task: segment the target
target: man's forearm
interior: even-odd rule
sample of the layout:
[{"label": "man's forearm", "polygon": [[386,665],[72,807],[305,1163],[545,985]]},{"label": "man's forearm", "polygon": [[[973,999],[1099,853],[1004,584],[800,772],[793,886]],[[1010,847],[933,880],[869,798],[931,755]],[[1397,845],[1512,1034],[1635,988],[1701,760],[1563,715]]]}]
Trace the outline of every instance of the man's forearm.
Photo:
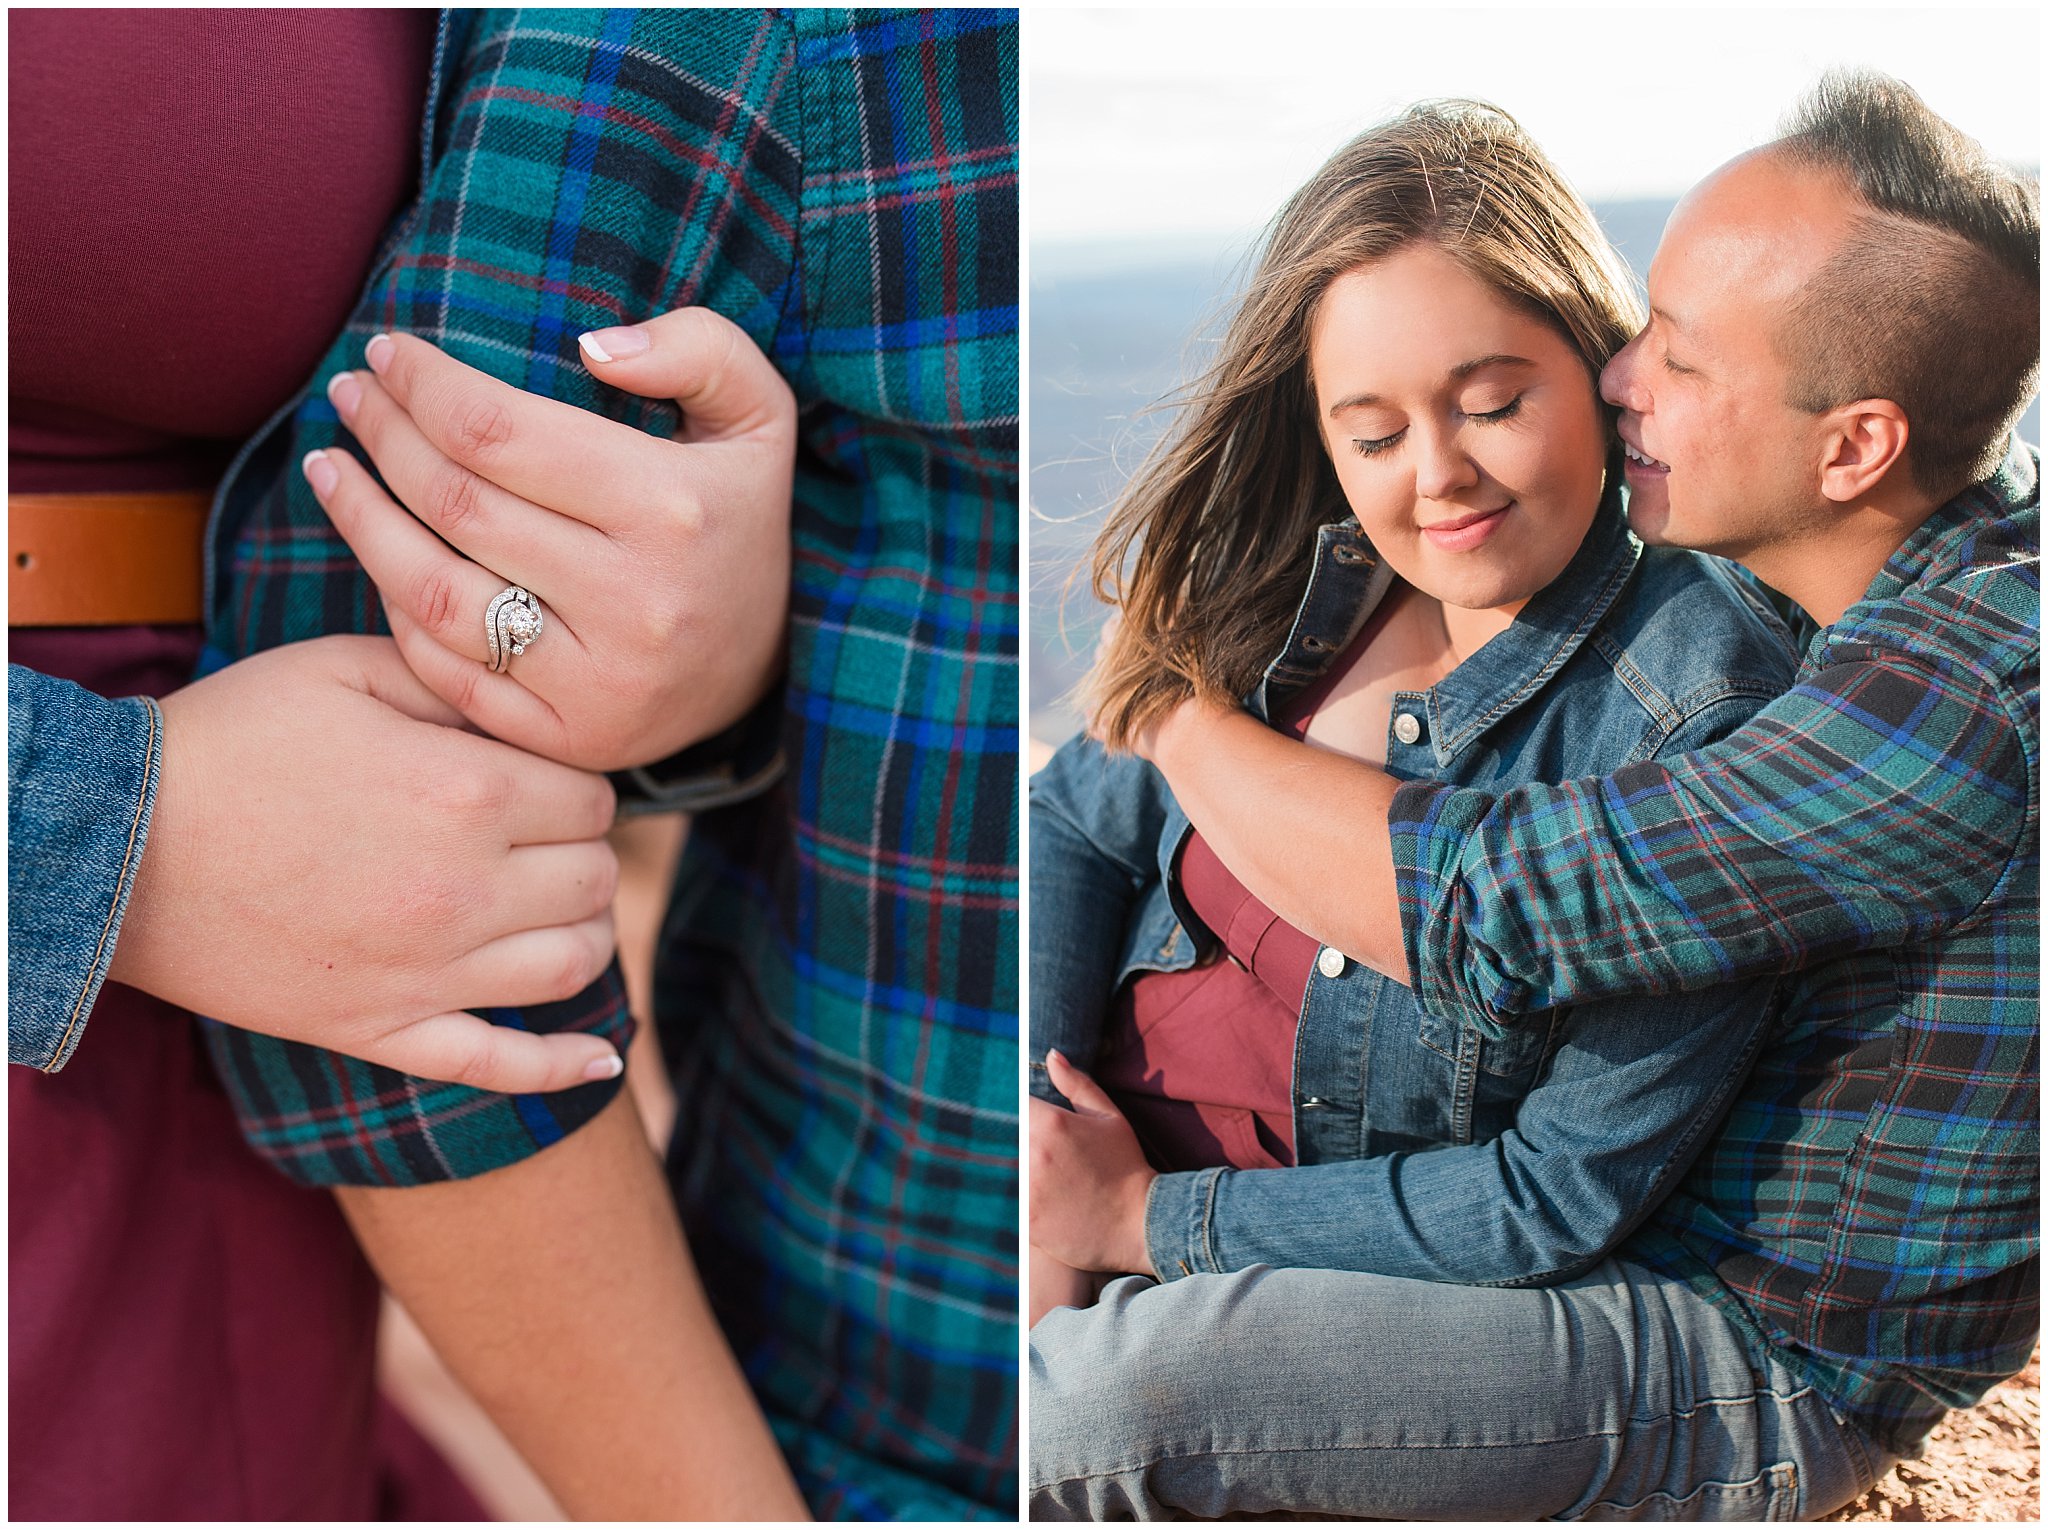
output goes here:
[{"label": "man's forearm", "polygon": [[808,1513],[703,1294],[659,1170],[628,1095],[622,1094],[588,1126],[533,1158],[472,1179],[405,1189],[344,1189],[336,1192],[364,1250],[448,1365],[531,1464],[570,1516],[579,1519],[803,1519]]},{"label": "man's forearm", "polygon": [[1243,711],[1191,701],[1169,716],[1151,740],[1151,754],[1187,815],[1232,873],[1280,917],[1320,941],[1405,984],[1407,975],[1387,814],[1399,782],[1361,762],[1284,737]]}]

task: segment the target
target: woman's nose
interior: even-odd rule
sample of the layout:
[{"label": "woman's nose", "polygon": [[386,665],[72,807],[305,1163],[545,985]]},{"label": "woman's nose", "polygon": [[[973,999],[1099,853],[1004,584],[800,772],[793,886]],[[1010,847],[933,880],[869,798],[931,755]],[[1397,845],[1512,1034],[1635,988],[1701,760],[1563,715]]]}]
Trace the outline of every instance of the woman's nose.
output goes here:
[{"label": "woman's nose", "polygon": [[1416,490],[1421,498],[1443,500],[1474,486],[1479,480],[1478,468],[1472,457],[1460,444],[1454,432],[1444,431],[1422,440],[1418,446]]}]

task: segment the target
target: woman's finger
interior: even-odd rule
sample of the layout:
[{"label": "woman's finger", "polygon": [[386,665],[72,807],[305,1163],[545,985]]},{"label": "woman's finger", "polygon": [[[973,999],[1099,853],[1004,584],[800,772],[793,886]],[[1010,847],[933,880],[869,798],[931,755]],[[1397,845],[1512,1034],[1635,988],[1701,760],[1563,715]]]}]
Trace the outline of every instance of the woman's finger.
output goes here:
[{"label": "woman's finger", "polygon": [[453,965],[447,972],[448,988],[461,993],[463,1004],[476,1009],[508,1008],[567,1000],[583,992],[604,973],[617,946],[612,914],[608,909],[596,917],[575,924],[515,932],[487,943]]},{"label": "woman's finger", "polygon": [[371,1060],[404,1073],[505,1094],[543,1093],[620,1075],[624,1061],[614,1046],[602,1037],[577,1033],[536,1034],[493,1024],[472,1014],[455,1012],[417,1021],[397,1029],[365,1052]]},{"label": "woman's finger", "polygon": [[494,929],[504,933],[574,924],[595,917],[612,906],[619,879],[619,857],[605,839],[594,839],[563,843],[516,846],[509,851],[493,892],[493,903],[488,916]]},{"label": "woman's finger", "polygon": [[677,440],[693,444],[764,434],[780,441],[794,434],[795,403],[791,389],[751,338],[733,322],[707,308],[684,308],[635,325],[588,332],[578,342],[592,375],[615,387],[642,396],[674,399],[683,411],[685,425]]},{"label": "woman's finger", "polygon": [[[315,496],[383,596],[388,609],[400,609],[433,640],[468,661],[487,666],[490,655],[486,619],[491,603],[510,583],[446,545],[384,491],[349,452],[334,450],[309,453],[302,467]],[[545,689],[574,673],[579,647],[571,629],[535,590],[542,607],[542,632],[526,654],[517,656],[521,681]]]},{"label": "woman's finger", "polygon": [[366,349],[366,361],[390,396],[443,456],[518,496],[603,530],[644,526],[674,512],[672,445],[644,432],[577,407],[522,391],[458,361],[423,339],[402,334],[374,336]]},{"label": "woman's finger", "polygon": [[570,571],[601,565],[607,544],[602,535],[581,521],[532,503],[442,454],[372,373],[342,372],[329,381],[328,395],[398,502],[441,538],[507,583],[546,587]]},{"label": "woman's finger", "polygon": [[1048,1074],[1054,1084],[1073,1106],[1076,1112],[1083,1115],[1120,1117],[1121,1113],[1107,1094],[1087,1075],[1066,1060],[1062,1054],[1055,1050],[1047,1053]]},{"label": "woman's finger", "polygon": [[[404,661],[424,686],[489,735],[520,748],[555,759],[574,762],[586,757],[553,705],[510,673],[492,673],[483,662],[445,648],[404,610],[386,599],[385,613]],[[511,660],[515,670],[539,652],[538,646]],[[538,643],[543,645],[553,634],[544,628]]]}]

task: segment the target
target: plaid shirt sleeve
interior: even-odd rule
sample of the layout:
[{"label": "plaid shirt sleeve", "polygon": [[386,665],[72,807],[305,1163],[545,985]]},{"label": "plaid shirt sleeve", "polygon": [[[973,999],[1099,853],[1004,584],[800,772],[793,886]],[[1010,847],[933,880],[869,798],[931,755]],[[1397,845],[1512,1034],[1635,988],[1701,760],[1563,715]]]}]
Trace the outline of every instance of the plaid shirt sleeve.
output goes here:
[{"label": "plaid shirt sleeve", "polygon": [[[321,389],[336,369],[362,366],[363,344],[378,330],[403,329],[508,382],[667,435],[676,427],[674,407],[602,389],[576,360],[578,332],[639,321],[688,303],[717,308],[773,354],[792,280],[797,204],[792,29],[787,17],[760,11],[691,12],[685,49],[660,11],[451,12],[443,24],[421,197],[381,260],[348,326],[288,416],[237,459],[211,547],[210,632],[214,663],[329,632],[388,632],[372,585],[311,496],[294,464],[315,447],[351,447]],[[315,1048],[211,1025],[215,1058],[252,1145],[294,1178],[317,1184],[407,1185],[472,1176],[531,1155],[594,1116],[620,1086],[614,1081],[543,1096],[510,1097],[418,1080]],[[631,1028],[617,966],[571,1002],[488,1012],[493,1022],[538,1030],[585,1029],[624,1040]]]},{"label": "plaid shirt sleeve", "polygon": [[1390,816],[1411,979],[1424,1007],[1496,1035],[1521,1015],[1595,998],[1684,990],[1807,966],[1830,957],[1924,938],[1966,918],[2002,886],[2021,851],[2030,793],[2024,734],[1998,687],[1976,673],[1869,647],[1842,650],[1723,745],[1670,762],[1636,765],[1603,779],[1489,795],[1412,784],[1398,792]]}]

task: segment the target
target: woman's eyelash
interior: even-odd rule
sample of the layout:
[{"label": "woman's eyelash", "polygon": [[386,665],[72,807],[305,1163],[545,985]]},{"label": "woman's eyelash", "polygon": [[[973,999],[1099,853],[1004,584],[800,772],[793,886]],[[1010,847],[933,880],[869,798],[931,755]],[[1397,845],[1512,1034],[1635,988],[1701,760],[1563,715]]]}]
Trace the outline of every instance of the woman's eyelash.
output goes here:
[{"label": "woman's eyelash", "polygon": [[[1379,455],[1396,447],[1406,434],[1404,430],[1385,437],[1372,439],[1353,438],[1352,445],[1357,455],[1369,458]],[[1467,419],[1489,424],[1500,423],[1512,418],[1519,412],[1523,402],[1522,396],[1518,396],[1496,410],[1468,414]]]}]

